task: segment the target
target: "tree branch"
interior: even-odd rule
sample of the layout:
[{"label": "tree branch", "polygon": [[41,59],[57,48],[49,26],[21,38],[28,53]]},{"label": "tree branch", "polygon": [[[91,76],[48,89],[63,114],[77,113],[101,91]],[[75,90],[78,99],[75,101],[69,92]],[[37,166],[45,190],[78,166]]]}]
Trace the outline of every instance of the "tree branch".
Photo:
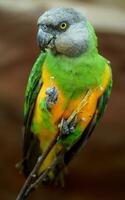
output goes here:
[{"label": "tree branch", "polygon": [[[56,157],[52,163],[47,169],[47,170],[38,177],[29,187],[25,192],[24,197],[24,198],[28,197],[28,196],[31,192],[39,187],[42,183],[42,182],[46,177],[50,171],[53,171],[60,162],[61,160],[62,162],[62,158],[64,154],[64,151],[63,151],[57,156],[59,157]],[[62,163],[61,162],[61,166],[60,170],[64,168],[65,165]]]},{"label": "tree branch", "polygon": [[36,179],[37,175],[37,173],[41,165],[44,161],[48,154],[56,143],[59,135],[59,133],[57,133],[57,134],[51,142],[47,149],[46,148],[46,152],[45,150],[41,156],[39,156],[39,157],[36,164],[35,165],[33,169],[28,177],[25,182],[18,195],[16,199],[17,200],[22,200],[26,199],[25,194],[26,191],[29,187],[34,179]]}]

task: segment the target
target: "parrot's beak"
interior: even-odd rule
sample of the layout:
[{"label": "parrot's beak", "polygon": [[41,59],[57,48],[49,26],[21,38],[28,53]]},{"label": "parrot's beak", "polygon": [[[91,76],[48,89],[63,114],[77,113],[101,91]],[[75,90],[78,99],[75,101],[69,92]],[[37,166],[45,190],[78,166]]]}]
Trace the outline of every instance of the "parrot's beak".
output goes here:
[{"label": "parrot's beak", "polygon": [[52,48],[53,46],[53,39],[54,39],[53,35],[44,31],[42,27],[40,27],[38,28],[37,39],[37,43],[41,50],[44,51],[45,51],[46,48]]}]

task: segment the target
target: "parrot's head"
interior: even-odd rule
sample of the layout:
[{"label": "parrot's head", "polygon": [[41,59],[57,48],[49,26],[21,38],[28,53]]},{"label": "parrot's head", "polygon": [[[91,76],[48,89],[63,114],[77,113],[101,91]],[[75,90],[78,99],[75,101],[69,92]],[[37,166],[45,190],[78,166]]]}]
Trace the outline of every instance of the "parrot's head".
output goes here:
[{"label": "parrot's head", "polygon": [[37,41],[39,46],[43,51],[48,48],[54,53],[58,55],[59,54],[71,57],[79,56],[87,51],[89,45],[90,35],[91,35],[88,27],[86,18],[83,16],[78,12],[71,8],[65,8],[61,7],[59,8],[52,9],[48,11],[47,11],[42,15],[39,17],[38,22],[38,26]]}]

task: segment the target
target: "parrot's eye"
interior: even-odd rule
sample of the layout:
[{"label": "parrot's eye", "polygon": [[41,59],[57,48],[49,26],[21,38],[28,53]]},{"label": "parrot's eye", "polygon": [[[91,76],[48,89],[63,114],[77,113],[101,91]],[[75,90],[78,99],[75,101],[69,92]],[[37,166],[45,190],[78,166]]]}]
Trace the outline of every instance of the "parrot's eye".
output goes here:
[{"label": "parrot's eye", "polygon": [[59,29],[64,31],[65,30],[68,28],[68,23],[66,22],[61,22],[59,25]]}]

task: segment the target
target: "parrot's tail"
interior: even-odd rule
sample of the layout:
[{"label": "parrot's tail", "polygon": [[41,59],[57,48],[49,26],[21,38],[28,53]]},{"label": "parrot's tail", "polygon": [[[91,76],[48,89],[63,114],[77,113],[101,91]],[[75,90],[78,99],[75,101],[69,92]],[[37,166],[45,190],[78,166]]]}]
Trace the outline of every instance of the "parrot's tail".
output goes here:
[{"label": "parrot's tail", "polygon": [[50,169],[46,176],[45,177],[42,182],[44,184],[54,184],[62,186],[64,186],[64,175],[66,172],[65,167],[66,169],[66,164],[64,162],[64,151],[62,147],[63,146],[61,146],[57,144],[56,144],[49,154],[47,156],[40,168],[38,174],[39,175],[46,173],[46,172],[48,169],[48,168]]}]

